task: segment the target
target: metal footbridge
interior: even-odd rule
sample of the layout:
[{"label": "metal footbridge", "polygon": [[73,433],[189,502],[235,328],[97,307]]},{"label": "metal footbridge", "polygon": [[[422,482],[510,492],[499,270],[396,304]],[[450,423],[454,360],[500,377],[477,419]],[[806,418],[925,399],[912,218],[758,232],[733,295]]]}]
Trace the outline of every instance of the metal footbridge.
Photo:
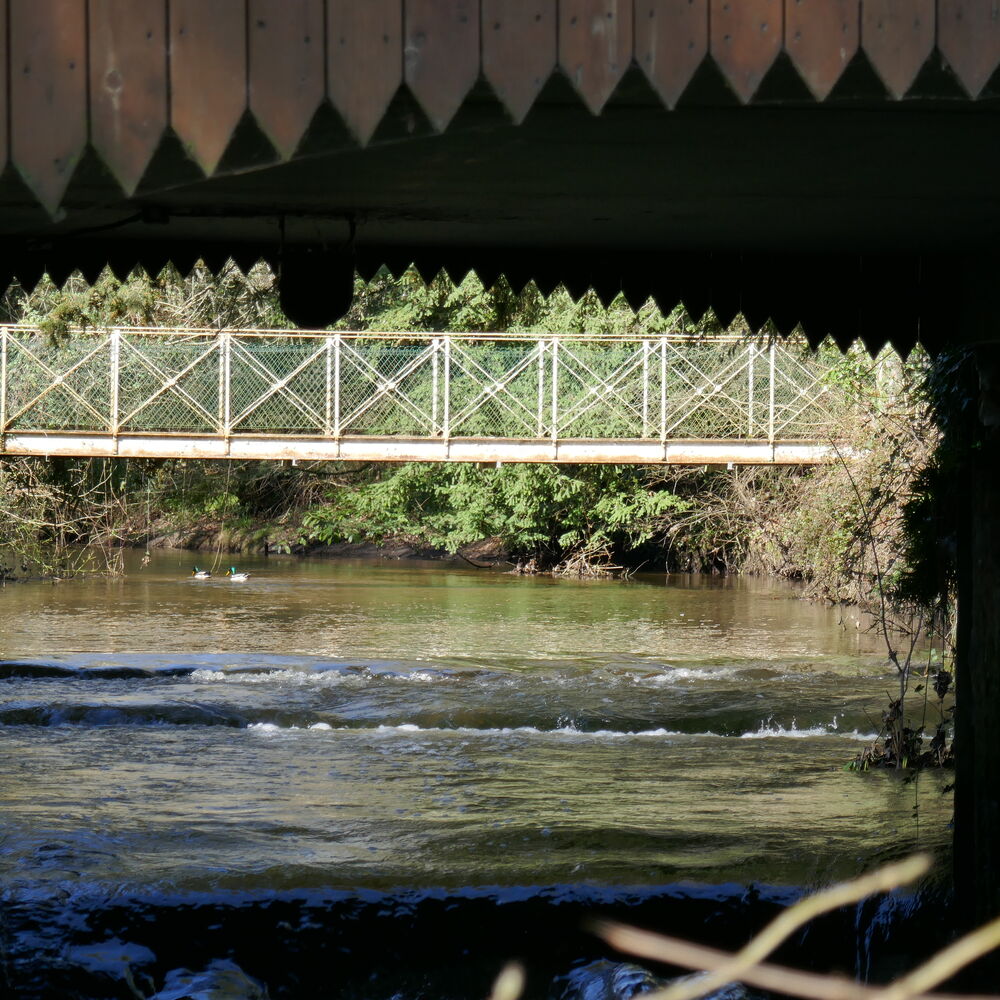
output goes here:
[{"label": "metal footbridge", "polygon": [[799,344],[749,342],[733,337],[560,335],[534,334],[312,333],[266,330],[238,331],[135,329],[81,331],[59,340],[31,327],[0,328],[0,455],[296,460],[722,464],[815,464],[832,460],[839,429],[852,410],[851,395],[836,374],[843,358],[824,359]]}]

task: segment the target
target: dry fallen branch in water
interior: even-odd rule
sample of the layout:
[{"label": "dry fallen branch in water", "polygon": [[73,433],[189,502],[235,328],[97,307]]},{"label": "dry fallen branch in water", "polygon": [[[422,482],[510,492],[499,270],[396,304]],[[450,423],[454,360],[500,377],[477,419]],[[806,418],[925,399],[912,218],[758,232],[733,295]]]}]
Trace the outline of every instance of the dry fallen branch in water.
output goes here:
[{"label": "dry fallen branch in water", "polygon": [[776,992],[812,1000],[986,1000],[978,997],[927,993],[970,963],[1000,946],[1000,917],[944,949],[908,975],[885,987],[869,987],[839,976],[815,974],[763,963],[763,959],[805,923],[822,913],[913,881],[929,869],[929,859],[920,855],[803,899],[777,918],[736,955],[611,922],[599,922],[596,932],[615,948],[645,958],[710,973],[695,982],[682,982],[646,995],[645,1000],[692,1000],[735,980]]}]

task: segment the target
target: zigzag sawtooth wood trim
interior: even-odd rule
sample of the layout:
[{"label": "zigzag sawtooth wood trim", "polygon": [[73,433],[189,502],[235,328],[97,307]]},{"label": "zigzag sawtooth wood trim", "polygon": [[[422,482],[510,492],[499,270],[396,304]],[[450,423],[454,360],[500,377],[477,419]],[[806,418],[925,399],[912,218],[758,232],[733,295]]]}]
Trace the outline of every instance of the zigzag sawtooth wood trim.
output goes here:
[{"label": "zigzag sawtooth wood trim", "polygon": [[[516,123],[524,120],[557,66],[592,112],[600,113],[630,65],[638,66],[667,107],[675,106],[709,57],[742,103],[751,101],[782,50],[817,100],[829,95],[860,48],[894,99],[906,95],[936,46],[970,98],[981,96],[1000,63],[1000,17],[978,0],[362,0],[61,0],[0,0],[0,50],[9,58],[8,74],[0,73],[0,107],[9,119],[10,150],[3,150],[8,131],[0,126],[0,158],[6,153],[29,189],[50,214],[57,210],[89,143],[127,195],[134,192],[171,127],[205,175],[217,172],[247,107],[283,158],[292,157],[325,96],[360,144],[370,142],[404,80],[435,130],[445,130],[477,81],[485,79]],[[239,167],[234,147],[224,167]]]}]

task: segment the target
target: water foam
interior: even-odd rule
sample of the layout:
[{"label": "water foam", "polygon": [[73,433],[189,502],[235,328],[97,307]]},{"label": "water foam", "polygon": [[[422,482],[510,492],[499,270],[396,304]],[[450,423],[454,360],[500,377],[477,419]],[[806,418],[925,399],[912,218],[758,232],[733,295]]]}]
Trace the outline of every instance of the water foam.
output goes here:
[{"label": "water foam", "polygon": [[762,720],[757,730],[741,733],[740,739],[760,739],[777,738],[800,739],[833,736],[857,741],[870,742],[877,738],[876,734],[863,734],[856,730],[846,731],[839,730],[836,717],[831,724],[823,724],[805,728],[799,728],[793,718],[791,726],[787,728],[775,723],[773,719]]},{"label": "water foam", "polygon": [[731,679],[737,676],[739,672],[737,668],[731,667],[708,667],[700,668],[678,667],[671,667],[660,673],[649,675],[632,675],[632,682],[640,686],[647,685],[657,687],[670,686],[682,681],[697,681]]},{"label": "water foam", "polygon": [[204,684],[229,684],[275,686],[289,686],[320,689],[343,686],[359,687],[376,682],[392,682],[429,684],[453,680],[453,675],[424,670],[401,672],[377,672],[365,667],[336,667],[313,671],[291,670],[251,671],[223,671],[208,669],[198,669],[189,675],[192,681]]},{"label": "water foam", "polygon": [[572,726],[544,729],[532,726],[474,728],[470,727],[424,727],[409,723],[390,725],[382,724],[374,728],[362,727],[335,727],[325,723],[315,723],[308,726],[280,726],[273,723],[260,722],[247,725],[248,730],[263,733],[289,732],[311,730],[322,730],[340,733],[372,733],[380,735],[407,734],[479,736],[510,736],[514,735],[551,736],[585,739],[646,739],[679,738],[695,736],[716,736],[712,733],[689,734],[662,728],[634,731],[596,730],[592,731],[582,730]]},{"label": "water foam", "polygon": [[282,686],[313,687],[320,688],[341,686],[353,680],[364,679],[362,675],[342,673],[336,670],[325,670],[321,672],[309,672],[286,670],[261,672],[233,671],[228,672],[208,669],[198,669],[188,676],[195,682],[205,684],[275,685]]},{"label": "water foam", "polygon": [[692,733],[660,728],[630,731],[616,730],[585,730],[569,725],[545,729],[534,726],[496,727],[424,727],[409,723],[372,727],[337,727],[324,723],[317,723],[307,726],[281,726],[271,723],[252,723],[247,728],[258,732],[269,733],[318,730],[340,733],[365,733],[383,735],[402,734],[451,735],[486,737],[533,736],[569,738],[583,740],[684,739],[700,738],[723,739],[802,739],[834,736],[852,741],[871,742],[877,734],[835,730],[825,724],[801,729],[793,721],[792,727],[783,727],[772,722],[762,722],[757,730],[741,733],[738,737],[726,736],[710,731]]}]

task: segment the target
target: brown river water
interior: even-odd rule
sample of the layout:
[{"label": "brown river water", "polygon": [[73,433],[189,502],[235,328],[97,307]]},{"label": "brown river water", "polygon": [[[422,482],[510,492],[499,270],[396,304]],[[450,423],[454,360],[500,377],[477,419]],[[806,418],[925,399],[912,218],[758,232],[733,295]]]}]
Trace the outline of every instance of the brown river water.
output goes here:
[{"label": "brown river water", "polygon": [[[631,581],[558,581],[426,564],[243,558],[249,581],[191,578],[192,553],[165,551],[143,568],[131,552],[124,578],[15,584],[0,588],[0,883],[7,916],[0,930],[8,977],[24,996],[66,996],[129,995],[106,942],[129,949],[131,967],[147,969],[143,996],[163,987],[164,968],[234,957],[277,996],[307,996],[316,943],[300,935],[343,932],[345,906],[362,925],[402,906],[415,927],[443,929],[444,914],[490,903],[485,928],[501,904],[544,908],[555,898],[586,909],[641,899],[674,914],[664,899],[745,899],[748,887],[778,904],[786,893],[846,876],[919,847],[941,850],[948,842],[951,804],[942,775],[906,782],[889,773],[853,774],[842,768],[872,734],[894,680],[877,640],[841,621],[842,612],[801,601],[793,588],[767,581],[640,576]],[[336,946],[354,962],[335,996],[470,995],[428,973],[419,981],[371,985],[385,969],[352,939]],[[260,949],[234,945],[236,911],[244,944],[287,924],[300,934],[281,945],[302,974],[287,979],[288,963],[260,965]],[[204,917],[196,956],[166,937],[169,921],[196,922]]]}]

